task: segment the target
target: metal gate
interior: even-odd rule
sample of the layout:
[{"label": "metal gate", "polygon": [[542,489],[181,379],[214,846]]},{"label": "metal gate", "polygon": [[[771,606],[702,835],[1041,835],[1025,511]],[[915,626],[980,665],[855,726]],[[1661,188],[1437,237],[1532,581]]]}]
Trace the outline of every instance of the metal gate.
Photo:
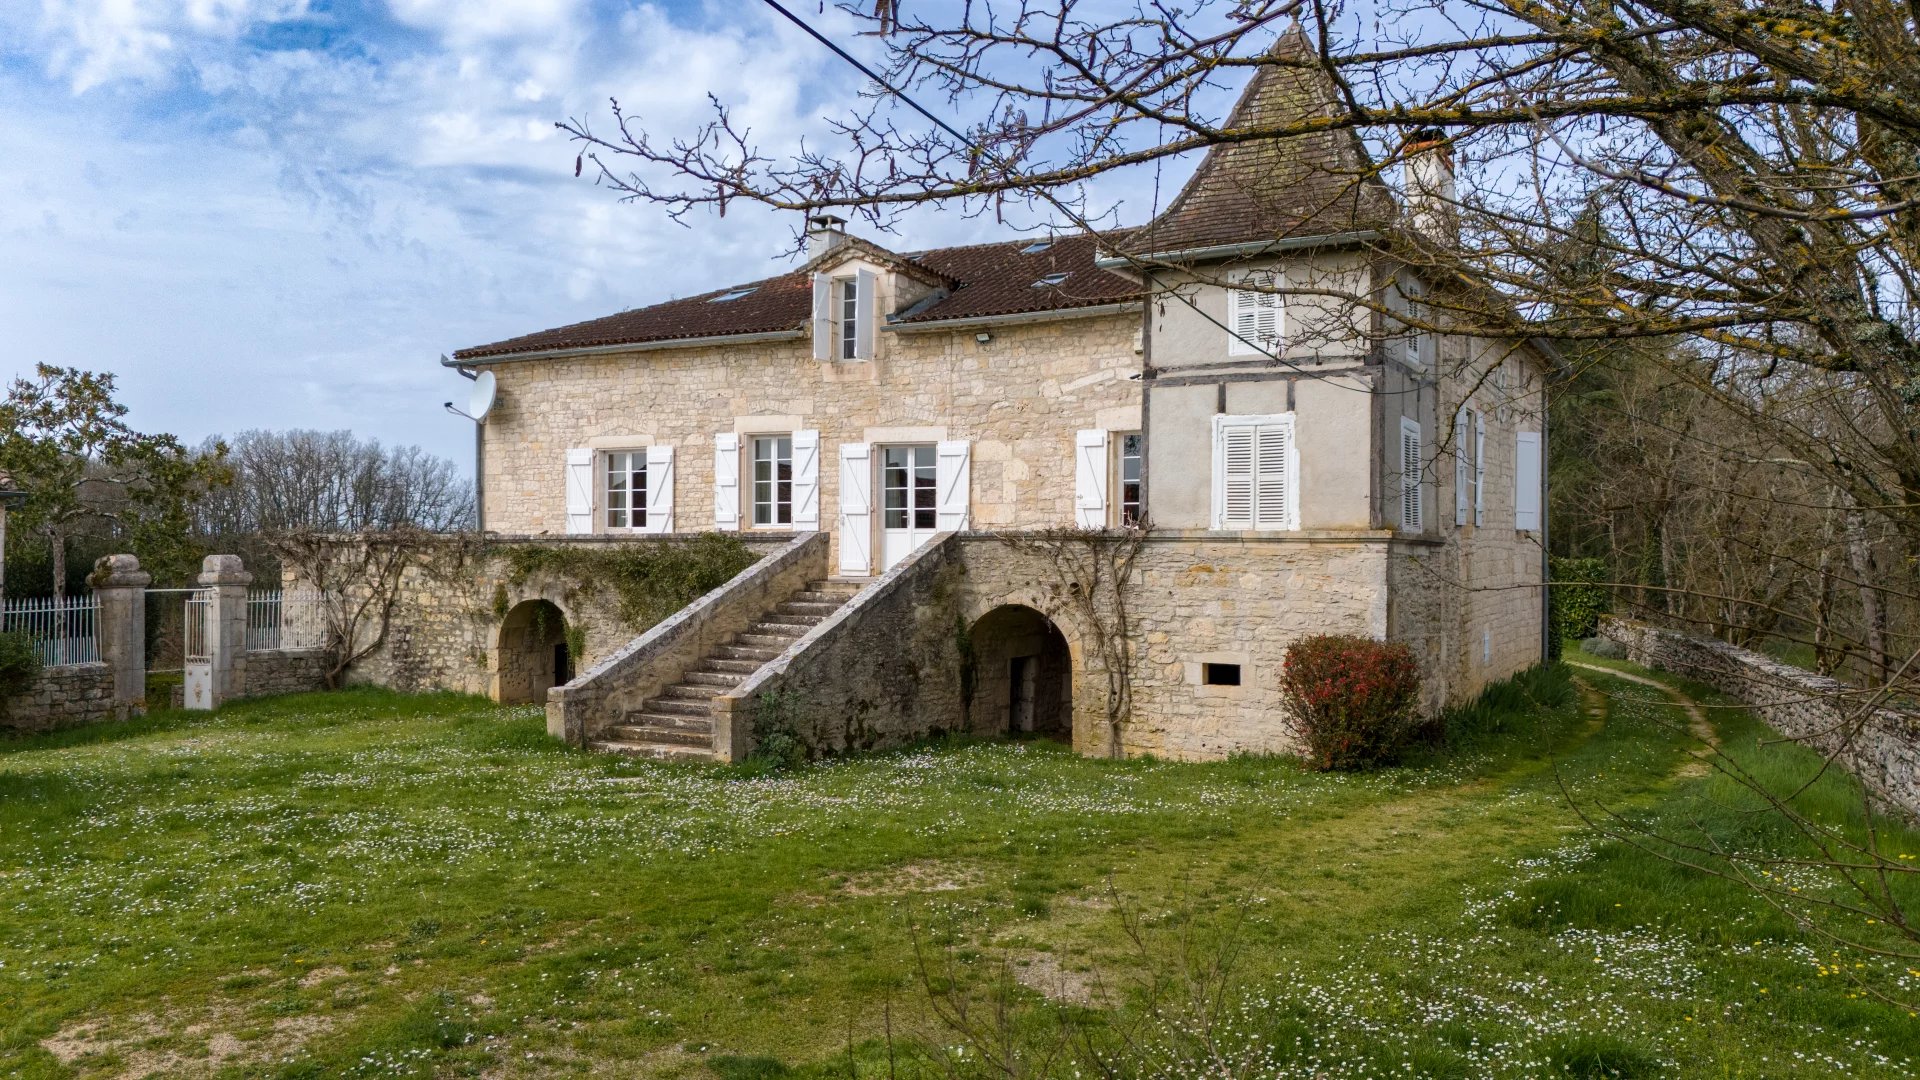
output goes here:
[{"label": "metal gate", "polygon": [[212,656],[213,647],[212,598],[208,590],[196,590],[189,593],[185,602],[183,659],[184,663],[184,707],[190,710],[209,710],[215,707]]}]

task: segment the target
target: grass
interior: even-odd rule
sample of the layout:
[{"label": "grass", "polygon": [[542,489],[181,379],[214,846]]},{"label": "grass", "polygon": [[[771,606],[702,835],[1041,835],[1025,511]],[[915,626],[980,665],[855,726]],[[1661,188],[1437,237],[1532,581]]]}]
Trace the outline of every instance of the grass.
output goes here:
[{"label": "grass", "polygon": [[[1586,672],[1609,706],[1602,718],[1542,677],[1460,714],[1454,744],[1369,776],[1313,775],[1284,759],[1247,758],[1207,765],[1082,759],[1048,744],[939,744],[770,776],[579,754],[546,738],[540,714],[462,697],[356,691],[254,702],[0,744],[0,1075],[533,1076],[580,1073],[732,1078],[979,1074],[986,1042],[1036,1063],[1066,1031],[1146,1075],[1190,1074],[1202,1043],[1251,1076],[1908,1076],[1920,1054],[1920,1024],[1862,989],[1920,992],[1903,965],[1861,957],[1839,978],[1827,949],[1747,893],[1590,832],[1567,798],[1676,830],[1689,822],[1785,846],[1723,780],[1686,775],[1684,721],[1655,690]],[[1797,749],[1767,744],[1743,712],[1711,713],[1728,752],[1779,782],[1807,766]],[[1856,813],[1843,780],[1824,779],[1803,804],[1837,821]],[[940,1023],[933,1008],[968,1007],[973,1041]],[[1155,981],[1160,1004],[1188,1022],[1141,1023]],[[1218,988],[1217,1008],[1187,1008]]]}]

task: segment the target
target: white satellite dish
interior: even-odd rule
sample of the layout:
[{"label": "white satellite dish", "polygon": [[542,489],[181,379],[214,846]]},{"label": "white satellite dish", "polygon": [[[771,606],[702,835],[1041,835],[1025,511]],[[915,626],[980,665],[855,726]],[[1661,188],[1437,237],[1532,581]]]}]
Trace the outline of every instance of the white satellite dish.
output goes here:
[{"label": "white satellite dish", "polygon": [[470,406],[468,414],[476,422],[484,420],[495,401],[497,391],[495,375],[490,371],[482,371],[474,378],[470,399]]}]

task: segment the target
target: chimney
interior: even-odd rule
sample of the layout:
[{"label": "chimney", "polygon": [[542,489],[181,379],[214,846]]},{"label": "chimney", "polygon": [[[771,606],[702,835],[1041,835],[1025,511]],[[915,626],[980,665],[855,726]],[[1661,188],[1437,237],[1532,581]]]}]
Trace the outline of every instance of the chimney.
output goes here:
[{"label": "chimney", "polygon": [[1432,128],[1418,131],[1411,135],[1402,149],[1406,205],[1410,227],[1433,239],[1451,242],[1456,238],[1458,225],[1454,154],[1451,142],[1442,129]]},{"label": "chimney", "polygon": [[808,218],[805,250],[806,258],[810,261],[845,242],[848,237],[844,229],[846,219],[828,214]]}]

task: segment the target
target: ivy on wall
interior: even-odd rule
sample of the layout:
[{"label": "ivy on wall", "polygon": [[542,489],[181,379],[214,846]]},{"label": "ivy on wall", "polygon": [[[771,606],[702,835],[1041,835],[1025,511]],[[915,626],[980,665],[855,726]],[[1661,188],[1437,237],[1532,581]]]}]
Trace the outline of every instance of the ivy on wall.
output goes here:
[{"label": "ivy on wall", "polygon": [[24,693],[35,685],[41,673],[41,663],[33,639],[25,633],[0,633],[0,715],[4,715],[7,700]]},{"label": "ivy on wall", "polygon": [[583,589],[607,590],[617,598],[621,617],[634,628],[651,626],[728,581],[759,559],[739,537],[723,533],[703,533],[685,541],[599,546],[528,545],[503,546],[497,549],[508,565],[510,582],[517,587],[536,574],[560,577]]}]

